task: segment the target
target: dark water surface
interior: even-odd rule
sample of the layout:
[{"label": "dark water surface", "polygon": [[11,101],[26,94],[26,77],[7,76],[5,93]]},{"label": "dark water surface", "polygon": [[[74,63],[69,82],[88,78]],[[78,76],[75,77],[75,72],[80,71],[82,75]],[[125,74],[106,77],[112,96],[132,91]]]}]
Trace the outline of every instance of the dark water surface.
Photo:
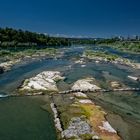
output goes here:
[{"label": "dark water surface", "polygon": [[18,98],[13,98],[5,99],[0,101],[0,140],[56,140],[56,134],[55,129],[51,115],[47,112],[40,109],[40,105],[42,105],[42,101],[38,99],[34,99],[26,97],[20,97]]}]

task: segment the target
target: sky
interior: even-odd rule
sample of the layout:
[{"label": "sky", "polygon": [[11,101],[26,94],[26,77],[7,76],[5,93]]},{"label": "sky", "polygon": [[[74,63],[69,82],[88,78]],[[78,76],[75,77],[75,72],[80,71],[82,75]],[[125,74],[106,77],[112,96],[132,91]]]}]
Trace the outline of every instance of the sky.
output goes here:
[{"label": "sky", "polygon": [[140,0],[0,0],[0,27],[11,27],[16,29],[20,29],[32,31],[40,33],[47,33],[53,35],[81,36],[98,37],[109,37],[117,35],[127,36],[130,35],[140,35]]}]

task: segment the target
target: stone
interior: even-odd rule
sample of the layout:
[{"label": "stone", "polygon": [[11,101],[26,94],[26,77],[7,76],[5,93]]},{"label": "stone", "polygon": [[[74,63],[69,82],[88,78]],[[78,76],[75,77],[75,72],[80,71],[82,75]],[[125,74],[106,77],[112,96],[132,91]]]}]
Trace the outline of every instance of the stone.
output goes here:
[{"label": "stone", "polygon": [[75,61],[76,64],[85,64],[84,59],[80,59],[80,60]]},{"label": "stone", "polygon": [[97,64],[101,62],[98,60],[95,61]]},{"label": "stone", "polygon": [[91,100],[87,99],[83,100],[79,100],[79,103],[86,104],[93,104],[93,102]]},{"label": "stone", "polygon": [[56,129],[61,132],[64,130],[62,129],[60,119],[58,117],[58,113],[54,103],[51,103],[50,105],[52,110],[54,114],[54,120]]},{"label": "stone", "polygon": [[62,132],[65,138],[78,137],[81,135],[86,134],[91,134],[92,132],[89,124],[84,120],[83,120],[79,117],[75,117],[73,118],[72,118],[69,125],[67,129]]},{"label": "stone", "polygon": [[76,92],[72,94],[76,97],[87,98],[87,95],[81,92]]},{"label": "stone", "polygon": [[112,81],[111,84],[112,89],[113,88],[117,88],[121,87],[121,84],[120,83],[116,81]]},{"label": "stone", "polygon": [[140,69],[140,63],[134,63],[135,67],[135,68]]},{"label": "stone", "polygon": [[96,135],[95,134],[92,138],[92,140],[100,140],[100,137]]},{"label": "stone", "polygon": [[103,126],[99,126],[100,129],[103,130],[107,131],[111,133],[117,133],[115,129],[113,128],[112,127],[109,123],[108,121],[103,121],[102,124],[103,122]]},{"label": "stone", "polygon": [[86,65],[81,65],[82,68],[86,67]]},{"label": "stone", "polygon": [[70,97],[70,100],[73,100],[74,98],[75,97]]},{"label": "stone", "polygon": [[58,80],[62,80],[65,78],[61,76],[60,77],[60,72],[56,71],[45,71],[41,73],[32,78],[28,79],[25,80],[23,85],[22,86],[21,90],[39,90],[54,91],[58,91],[58,89],[56,83]]},{"label": "stone", "polygon": [[6,71],[10,70],[13,65],[21,61],[20,59],[18,60],[16,60],[4,62],[0,64],[0,68],[3,68],[4,71]]},{"label": "stone", "polygon": [[94,84],[92,84],[93,80],[93,78],[85,78],[87,79],[82,79],[75,82],[72,88],[72,90],[76,90],[85,91],[92,90],[92,91],[101,89],[101,88]]}]

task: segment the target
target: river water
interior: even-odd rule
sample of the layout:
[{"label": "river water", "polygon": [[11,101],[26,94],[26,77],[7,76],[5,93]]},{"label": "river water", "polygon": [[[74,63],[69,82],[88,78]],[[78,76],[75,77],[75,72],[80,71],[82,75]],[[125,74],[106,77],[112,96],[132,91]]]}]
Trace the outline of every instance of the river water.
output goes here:
[{"label": "river water", "polygon": [[[0,94],[8,94],[15,93],[18,86],[20,86],[23,80],[30,77],[34,76],[39,73],[45,70],[57,70],[63,73],[66,78],[65,83],[66,84],[65,89],[66,89],[74,82],[79,79],[91,76],[95,78],[102,88],[108,88],[108,82],[117,80],[126,85],[130,87],[140,87],[140,82],[133,81],[126,77],[129,75],[134,75],[138,76],[140,72],[139,70],[136,70],[126,66],[115,65],[110,63],[100,63],[98,64],[93,61],[86,61],[86,67],[81,67],[81,65],[74,63],[82,54],[86,46],[73,46],[70,48],[65,48],[60,50],[64,53],[64,57],[57,59],[46,59],[34,61],[24,64],[14,66],[12,70],[1,75],[0,76]],[[40,106],[44,104],[41,98],[22,97],[18,98],[6,98],[0,100],[0,113],[1,111],[0,120],[1,125],[0,130],[0,140],[28,140],[45,140],[43,139],[52,140],[56,140],[56,134],[53,122],[53,118],[51,117],[49,112],[42,110]],[[114,128],[116,128],[122,137],[127,140],[139,140],[140,138],[140,92],[120,92],[118,93],[96,94],[90,94],[89,96],[99,104],[103,106],[105,110],[109,112],[108,119],[110,121]],[[137,62],[140,62],[140,55],[127,54],[108,47],[100,47],[92,46],[93,49],[101,51],[104,50],[122,56],[122,57],[132,59]]]}]

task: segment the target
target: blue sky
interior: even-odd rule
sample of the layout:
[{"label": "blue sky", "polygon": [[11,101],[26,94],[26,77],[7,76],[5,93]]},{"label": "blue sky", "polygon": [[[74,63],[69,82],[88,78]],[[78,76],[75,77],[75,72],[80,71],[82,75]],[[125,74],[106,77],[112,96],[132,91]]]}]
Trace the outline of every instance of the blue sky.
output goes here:
[{"label": "blue sky", "polygon": [[0,0],[0,27],[6,27],[6,26],[15,28],[19,29],[19,28],[28,30],[38,32],[53,34],[58,34],[73,35],[77,36],[82,35],[82,36],[103,37],[110,37],[113,35],[140,35],[140,0]]}]

